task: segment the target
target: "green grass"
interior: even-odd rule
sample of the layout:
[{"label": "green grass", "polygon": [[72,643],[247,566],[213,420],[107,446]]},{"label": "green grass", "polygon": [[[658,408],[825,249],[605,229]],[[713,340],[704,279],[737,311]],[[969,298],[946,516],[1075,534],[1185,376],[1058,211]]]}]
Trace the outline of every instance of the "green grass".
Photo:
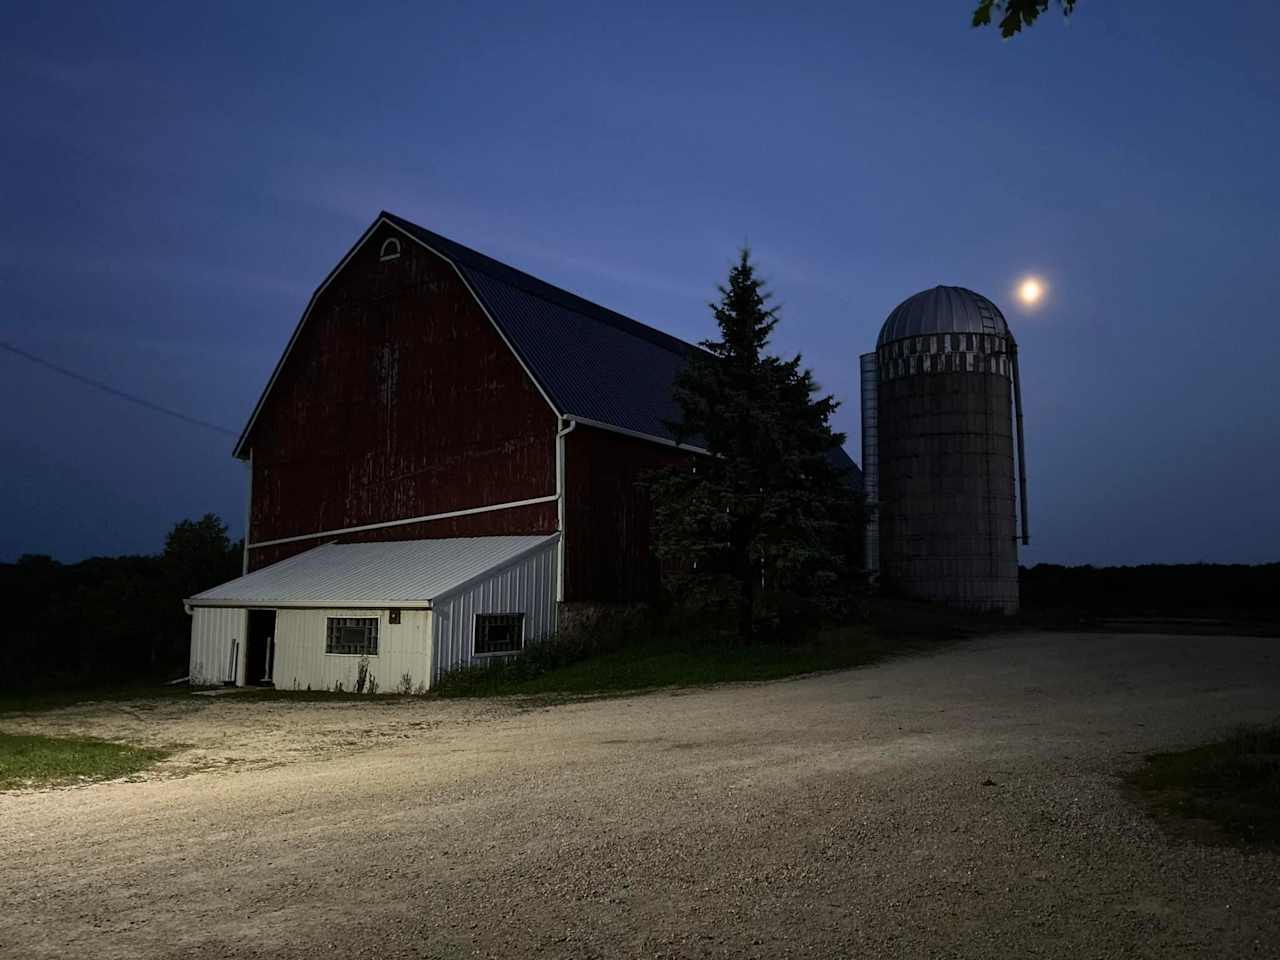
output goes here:
[{"label": "green grass", "polygon": [[0,714],[38,712],[93,702],[149,701],[179,700],[189,698],[193,692],[188,686],[157,683],[119,683],[111,686],[91,687],[75,687],[15,692],[0,692]]},{"label": "green grass", "polygon": [[324,702],[357,701],[386,704],[391,704],[404,695],[394,690],[379,688],[376,694],[360,693],[350,690],[343,691],[294,689],[290,687],[262,687],[239,688],[225,696],[237,702],[253,701],[260,702],[280,701],[285,702]]},{"label": "green grass", "polygon": [[[793,643],[778,642],[739,646],[724,637],[724,624],[693,622],[679,614],[663,616],[639,610],[623,610],[606,615],[594,625],[531,647],[517,659],[488,668],[460,671],[447,675],[430,695],[448,697],[518,696],[571,697],[613,694],[664,687],[697,686],[722,682],[767,681],[818,671],[846,669],[870,664],[900,653],[926,650],[957,639],[1015,627],[1009,619],[971,615],[921,603],[879,600],[869,604],[866,622],[824,630],[811,640]],[[133,701],[139,710],[168,701],[186,701],[199,693],[184,686],[134,683],[110,687],[0,695],[0,714],[43,711],[88,702]],[[383,682],[377,694],[264,688],[236,691],[234,699],[277,702],[350,700],[386,704],[402,698],[393,685]]]},{"label": "green grass", "polygon": [[1172,832],[1205,840],[1224,840],[1270,847],[1280,847],[1280,724],[1269,726],[1242,728],[1224,739],[1189,750],[1156,754],[1147,758],[1147,764],[1130,777],[1131,784]]},{"label": "green grass", "polygon": [[456,671],[443,678],[436,691],[443,697],[473,697],[515,695],[553,695],[576,696],[611,694],[655,688],[707,685],[724,682],[765,681],[822,671],[846,669],[874,663],[893,655],[930,648],[955,637],[951,635],[922,637],[887,634],[868,625],[827,629],[812,641],[793,645],[762,643],[743,647],[724,642],[701,642],[691,639],[652,639],[610,650],[578,661],[544,668],[535,661],[517,659],[487,667]]},{"label": "green grass", "polygon": [[17,735],[0,733],[0,790],[57,785],[118,778],[143,770],[166,756],[165,751],[142,748],[99,740],[62,738],[34,735]]},{"label": "green grass", "polygon": [[[153,708],[167,702],[195,701],[202,703],[210,700],[200,692],[209,688],[194,688],[184,685],[122,683],[114,686],[29,691],[17,693],[0,693],[0,715],[43,712],[82,704],[131,702],[139,709]],[[394,691],[383,688],[374,696],[347,691],[340,693],[323,690],[309,691],[267,687],[236,688],[226,693],[237,701],[317,701],[360,700],[378,702],[392,702]]]}]

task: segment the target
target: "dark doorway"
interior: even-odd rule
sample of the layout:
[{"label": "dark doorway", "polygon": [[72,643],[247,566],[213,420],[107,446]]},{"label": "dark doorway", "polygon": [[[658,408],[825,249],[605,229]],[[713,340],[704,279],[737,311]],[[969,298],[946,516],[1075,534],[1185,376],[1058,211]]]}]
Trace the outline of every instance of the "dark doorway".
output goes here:
[{"label": "dark doorway", "polygon": [[275,640],[276,611],[252,609],[248,613],[248,621],[246,655],[246,685],[273,686],[273,667]]}]

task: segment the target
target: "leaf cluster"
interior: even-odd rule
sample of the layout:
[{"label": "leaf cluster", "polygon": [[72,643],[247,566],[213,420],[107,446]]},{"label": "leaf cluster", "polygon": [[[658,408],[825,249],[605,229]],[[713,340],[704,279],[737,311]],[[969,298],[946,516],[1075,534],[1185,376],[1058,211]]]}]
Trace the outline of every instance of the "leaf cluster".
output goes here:
[{"label": "leaf cluster", "polygon": [[[1050,0],[979,0],[972,17],[972,27],[990,26],[995,12],[1000,14],[998,25],[1002,38],[1009,39],[1025,28],[1029,28],[1050,5]],[[1076,0],[1056,0],[1058,6],[1066,17],[1074,11]]]}]

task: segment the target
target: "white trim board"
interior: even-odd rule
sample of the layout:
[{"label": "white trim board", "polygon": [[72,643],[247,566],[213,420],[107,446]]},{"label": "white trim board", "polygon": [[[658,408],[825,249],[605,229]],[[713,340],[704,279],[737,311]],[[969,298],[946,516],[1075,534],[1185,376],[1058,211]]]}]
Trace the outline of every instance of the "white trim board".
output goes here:
[{"label": "white trim board", "polygon": [[706,449],[688,444],[683,444],[671,439],[616,426],[608,423],[574,415],[568,414],[563,419],[611,432],[695,453],[709,456],[710,452]]},{"label": "white trim board", "polygon": [[303,602],[256,600],[217,600],[205,601],[183,600],[184,604],[192,609],[205,608],[244,608],[247,614],[248,610],[312,609],[335,610],[382,610],[389,609],[432,610],[432,601],[386,599],[376,603],[366,602],[353,603],[348,601],[330,600],[310,600]]},{"label": "white trim board", "polygon": [[248,544],[246,549],[254,549],[320,538],[338,536],[346,534],[413,524],[539,504],[556,501],[559,495],[553,494],[547,496],[440,513],[322,531]]}]

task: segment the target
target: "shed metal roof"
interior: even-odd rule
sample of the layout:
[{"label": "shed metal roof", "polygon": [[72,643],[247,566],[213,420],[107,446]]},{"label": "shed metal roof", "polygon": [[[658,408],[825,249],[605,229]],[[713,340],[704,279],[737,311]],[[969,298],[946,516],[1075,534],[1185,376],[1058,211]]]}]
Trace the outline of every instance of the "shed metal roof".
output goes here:
[{"label": "shed metal roof", "polygon": [[559,534],[536,536],[501,536],[324,545],[200,593],[186,601],[190,606],[345,607],[423,607],[469,583],[528,554],[555,543]]}]

